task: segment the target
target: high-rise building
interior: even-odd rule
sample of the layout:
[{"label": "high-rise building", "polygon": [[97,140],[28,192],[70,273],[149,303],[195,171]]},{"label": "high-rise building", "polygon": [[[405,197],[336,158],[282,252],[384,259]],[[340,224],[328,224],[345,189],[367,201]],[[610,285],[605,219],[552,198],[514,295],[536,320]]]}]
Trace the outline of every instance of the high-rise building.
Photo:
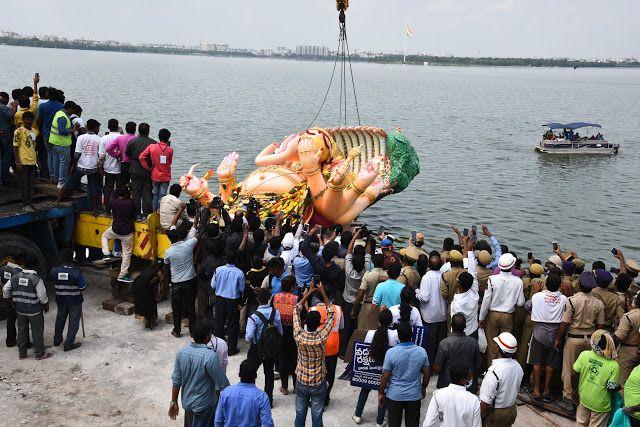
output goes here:
[{"label": "high-rise building", "polygon": [[296,46],[296,54],[299,56],[303,56],[324,57],[329,56],[329,51],[328,47],[322,46],[298,45],[300,46]]}]

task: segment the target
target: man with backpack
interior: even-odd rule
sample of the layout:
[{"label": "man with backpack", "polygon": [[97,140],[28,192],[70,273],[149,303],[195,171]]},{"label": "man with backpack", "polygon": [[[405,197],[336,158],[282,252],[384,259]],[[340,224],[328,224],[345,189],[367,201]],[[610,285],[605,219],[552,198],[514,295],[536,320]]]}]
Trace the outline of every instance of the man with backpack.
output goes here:
[{"label": "man with backpack", "polygon": [[248,359],[254,362],[256,366],[263,365],[265,380],[265,386],[264,390],[269,397],[270,405],[273,406],[274,370],[274,362],[280,355],[283,332],[280,313],[275,309],[269,305],[270,290],[265,288],[260,288],[257,292],[257,297],[259,305],[257,309],[249,318],[247,323],[245,339],[251,344],[248,353]]}]

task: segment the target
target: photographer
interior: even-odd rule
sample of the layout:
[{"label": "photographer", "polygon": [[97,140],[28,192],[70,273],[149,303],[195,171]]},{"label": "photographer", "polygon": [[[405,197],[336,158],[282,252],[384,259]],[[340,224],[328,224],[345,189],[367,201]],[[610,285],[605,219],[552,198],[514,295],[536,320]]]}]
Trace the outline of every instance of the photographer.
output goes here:
[{"label": "photographer", "polygon": [[[347,345],[357,325],[357,316],[359,309],[355,311],[356,316],[351,316],[354,309],[357,295],[359,291],[364,274],[371,269],[372,262],[370,253],[371,243],[371,239],[367,237],[369,233],[365,226],[358,229],[352,237],[347,249],[347,253],[345,259],[345,285],[343,293],[343,300],[342,309],[345,314],[344,323],[340,344],[340,355],[344,356]],[[356,241],[362,237],[367,239],[365,246],[360,245],[356,246]]]}]

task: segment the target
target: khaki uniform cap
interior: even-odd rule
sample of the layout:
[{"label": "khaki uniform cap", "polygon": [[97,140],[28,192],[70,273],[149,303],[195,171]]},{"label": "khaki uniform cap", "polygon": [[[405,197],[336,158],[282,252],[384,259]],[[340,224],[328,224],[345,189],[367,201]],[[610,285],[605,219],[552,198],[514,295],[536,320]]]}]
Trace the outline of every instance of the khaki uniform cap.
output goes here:
[{"label": "khaki uniform cap", "polygon": [[481,264],[485,266],[490,264],[492,260],[492,256],[487,250],[483,250],[478,253],[478,260]]}]

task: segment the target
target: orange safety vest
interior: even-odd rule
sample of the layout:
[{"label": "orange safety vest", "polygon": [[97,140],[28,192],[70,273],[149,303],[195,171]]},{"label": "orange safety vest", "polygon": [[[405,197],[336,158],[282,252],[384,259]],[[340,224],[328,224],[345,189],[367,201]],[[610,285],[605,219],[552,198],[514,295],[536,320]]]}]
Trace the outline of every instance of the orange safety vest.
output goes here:
[{"label": "orange safety vest", "polygon": [[[331,332],[325,345],[325,352],[326,356],[333,356],[338,354],[339,350],[339,327],[342,314],[340,307],[334,304],[332,306],[334,310],[334,316],[333,327]],[[321,322],[318,329],[320,329],[324,326],[327,316],[326,306],[323,304],[319,304],[313,308],[312,311],[318,311],[321,316]]]}]

